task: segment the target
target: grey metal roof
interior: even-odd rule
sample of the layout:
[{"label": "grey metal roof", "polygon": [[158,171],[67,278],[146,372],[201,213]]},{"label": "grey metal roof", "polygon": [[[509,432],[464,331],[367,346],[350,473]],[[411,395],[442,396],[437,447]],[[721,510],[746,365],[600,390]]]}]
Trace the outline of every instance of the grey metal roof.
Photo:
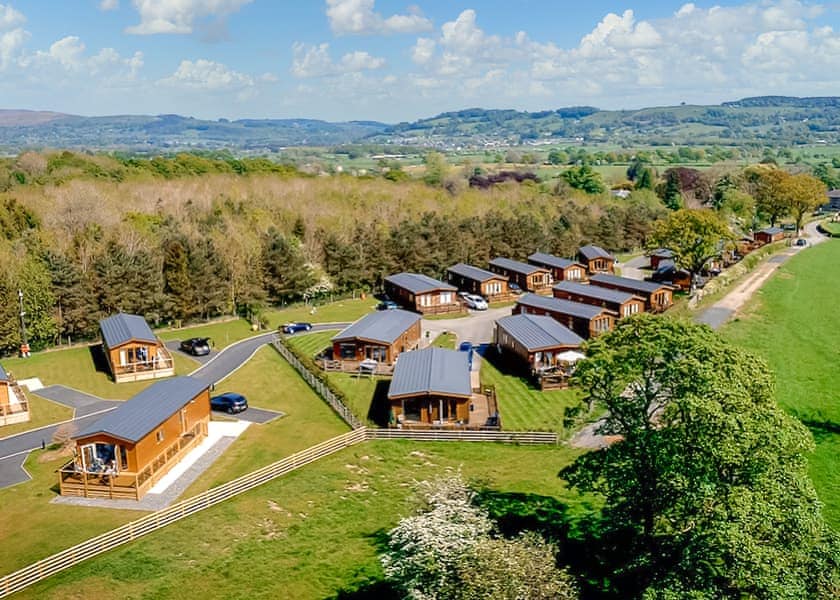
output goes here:
[{"label": "grey metal roof", "polygon": [[410,327],[421,319],[420,315],[400,309],[394,309],[370,313],[348,327],[332,338],[332,341],[340,341],[360,338],[368,340],[381,342],[390,345]]},{"label": "grey metal roof", "polygon": [[0,365],[0,381],[8,381],[8,375],[2,365]]},{"label": "grey metal roof", "polygon": [[141,316],[123,313],[119,313],[101,320],[99,324],[103,339],[107,347],[112,348],[133,340],[156,343],[157,339],[145,319]]},{"label": "grey metal roof", "polygon": [[764,233],[770,235],[774,235],[779,233],[783,233],[784,231],[782,228],[778,227],[768,227],[759,231],[759,233]]},{"label": "grey metal roof", "polygon": [[468,397],[472,394],[468,353],[434,347],[399,354],[388,394],[388,398],[426,394],[436,394]]},{"label": "grey metal roof", "polygon": [[529,351],[534,351],[561,346],[568,347],[580,347],[584,340],[572,331],[549,316],[520,314],[501,318],[497,321],[497,325],[509,334]]},{"label": "grey metal roof", "polygon": [[659,257],[665,259],[670,259],[674,257],[674,253],[670,250],[666,248],[659,248],[650,253],[650,256],[654,256]]},{"label": "grey metal roof", "polygon": [[394,275],[388,276],[385,280],[412,293],[416,294],[439,290],[452,291],[456,291],[457,288],[449,284],[421,274],[403,272]]},{"label": "grey metal roof", "polygon": [[663,284],[654,282],[638,280],[630,278],[606,274],[597,274],[590,277],[590,283],[596,285],[600,283],[611,284],[647,294],[652,293],[664,287],[668,287]]},{"label": "grey metal roof", "polygon": [[528,257],[528,260],[535,264],[557,268],[567,268],[571,266],[580,264],[575,261],[540,252],[536,252]]},{"label": "grey metal roof", "polygon": [[495,273],[470,265],[462,263],[459,263],[449,268],[448,271],[465,278],[483,282],[492,279],[507,279],[502,275]]},{"label": "grey metal roof", "polygon": [[590,320],[602,314],[605,309],[601,307],[595,306],[558,298],[542,296],[537,294],[527,293],[522,296],[517,300],[517,304],[532,307],[585,319]]},{"label": "grey metal roof", "polygon": [[187,376],[183,376],[154,383],[78,433],[74,438],[82,438],[102,433],[133,443],[138,442],[186,405],[199,394],[209,387],[209,383]]},{"label": "grey metal roof", "polygon": [[569,281],[562,281],[554,286],[553,289],[563,290],[572,293],[608,302],[618,303],[620,304],[626,302],[635,296],[632,293],[600,287],[599,286],[583,284]]},{"label": "grey metal roof", "polygon": [[514,260],[502,257],[498,257],[490,261],[491,265],[497,266],[503,269],[527,275],[540,271],[544,271],[544,268]]},{"label": "grey metal roof", "polygon": [[829,190],[827,194],[829,198],[840,198],[840,189],[835,189],[833,190]]},{"label": "grey metal roof", "polygon": [[587,245],[579,248],[579,254],[583,256],[588,260],[591,260],[597,258],[605,258],[612,259],[613,257],[606,251],[602,248],[598,246],[592,245]]}]

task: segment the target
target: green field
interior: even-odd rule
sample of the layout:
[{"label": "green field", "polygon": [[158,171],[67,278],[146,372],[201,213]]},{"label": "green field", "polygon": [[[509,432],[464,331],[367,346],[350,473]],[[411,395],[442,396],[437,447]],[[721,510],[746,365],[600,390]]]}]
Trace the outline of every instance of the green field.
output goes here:
[{"label": "green field", "polygon": [[840,361],[840,315],[836,310],[840,287],[837,266],[840,262],[840,242],[829,241],[797,255],[779,269],[778,273],[762,287],[745,310],[741,318],[736,319],[723,330],[725,336],[764,357],[776,373],[779,404],[812,428],[818,448],[811,459],[811,475],[823,502],[827,518],[836,528],[840,528],[840,410],[838,391],[838,365]]},{"label": "green field", "polygon": [[166,528],[125,547],[121,547],[49,579],[20,594],[20,598],[218,598],[333,598],[352,592],[382,577],[378,558],[384,533],[412,510],[412,486],[415,481],[433,478],[458,468],[470,482],[499,493],[521,493],[544,504],[558,498],[574,515],[584,507],[580,498],[567,490],[555,473],[575,457],[570,450],[560,447],[527,447],[473,443],[418,443],[402,441],[369,442],[346,450]]},{"label": "green field", "polygon": [[438,335],[432,343],[432,346],[437,347],[443,348],[454,349],[456,340],[457,339],[456,335],[452,333],[446,332]]},{"label": "green field", "polygon": [[840,237],[840,223],[827,221],[822,224],[822,228],[834,237]]},{"label": "green field", "polygon": [[290,344],[310,356],[314,356],[323,350],[331,346],[330,339],[337,334],[337,330],[330,330],[328,331],[320,331],[312,333],[300,334],[287,338]]},{"label": "green field", "polygon": [[0,426],[0,438],[2,438],[67,420],[71,419],[74,411],[70,408],[43,398],[32,393],[27,393],[27,397],[29,402],[30,418],[28,422],[9,425],[4,426]]}]

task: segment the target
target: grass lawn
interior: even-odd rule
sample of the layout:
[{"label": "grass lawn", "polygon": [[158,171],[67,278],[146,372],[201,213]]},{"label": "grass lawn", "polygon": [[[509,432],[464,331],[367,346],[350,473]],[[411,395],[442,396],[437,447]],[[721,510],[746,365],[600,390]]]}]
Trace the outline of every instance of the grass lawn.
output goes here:
[{"label": "grass lawn", "polygon": [[71,419],[74,411],[70,408],[43,398],[32,393],[27,393],[27,398],[29,402],[30,414],[30,420],[27,422],[3,426],[0,426],[0,438],[2,438],[67,420]]},{"label": "grass lawn", "polygon": [[343,322],[353,322],[374,310],[379,301],[369,295],[365,300],[357,299],[345,299],[322,305],[316,307],[315,312],[312,312],[312,306],[302,305],[295,305],[279,309],[272,309],[265,312],[271,327],[275,328],[284,323],[299,321],[318,323]]},{"label": "grass lawn", "polygon": [[346,450],[173,525],[129,545],[117,549],[49,579],[18,595],[22,598],[174,598],[193,597],[322,599],[353,591],[382,577],[378,558],[384,533],[413,510],[412,487],[414,481],[436,477],[452,469],[461,469],[467,479],[497,492],[530,494],[532,499],[558,499],[574,516],[586,507],[584,500],[566,489],[555,473],[574,458],[574,453],[563,447],[526,447],[472,443],[416,443],[405,441],[382,441],[366,443]]},{"label": "grass lawn", "polygon": [[442,314],[422,316],[424,320],[431,320],[435,321],[442,320],[449,320],[453,319],[466,318],[470,316],[466,310],[462,312],[442,313]]},{"label": "grass lawn", "polygon": [[448,332],[438,335],[432,343],[432,346],[451,349],[455,348],[456,335]]},{"label": "grass lawn", "polygon": [[837,265],[840,260],[840,243],[832,240],[798,254],[787,263],[762,287],[743,312],[743,316],[734,320],[722,330],[726,337],[764,357],[775,373],[778,387],[778,398],[781,405],[812,428],[817,442],[817,450],[811,460],[811,473],[821,498],[826,504],[826,515],[835,528],[840,528],[840,435],[836,432],[840,424],[840,398],[838,394],[837,364],[840,359],[840,315],[836,310],[837,299],[840,294],[840,280],[837,276]]},{"label": "grass lawn", "polygon": [[331,346],[331,338],[337,334],[338,330],[331,330],[327,331],[320,331],[312,333],[300,334],[287,338],[290,344],[310,356],[314,356],[318,354],[323,350]]},{"label": "grass lawn", "polygon": [[834,222],[826,221],[822,223],[822,227],[825,231],[829,233],[834,237],[840,237],[840,223]]},{"label": "grass lawn", "polygon": [[[44,385],[60,384],[107,399],[127,399],[150,385],[154,381],[146,381],[115,384],[107,372],[96,371],[89,346],[35,353],[27,359],[18,358],[4,359],[3,366],[18,379],[38,377]],[[173,354],[176,374],[186,375],[197,367],[198,363],[189,358],[179,354]]]},{"label": "grass lawn", "polygon": [[574,406],[580,401],[581,393],[578,389],[566,389],[541,392],[524,378],[513,374],[504,373],[490,360],[484,359],[481,366],[481,383],[495,386],[503,430],[555,431],[561,434],[566,433],[563,424],[564,411],[566,407]]},{"label": "grass lawn", "polygon": [[221,457],[189,488],[185,497],[192,495],[276,461],[283,457],[350,430],[332,410],[304,381],[273,347],[267,346],[259,350],[247,364],[216,385],[217,391],[235,391],[246,395],[250,406],[281,411],[285,416],[263,425],[253,425],[229,447]]},{"label": "grass lawn", "polygon": [[163,341],[180,340],[195,337],[202,337],[211,338],[214,348],[221,349],[235,342],[252,336],[258,333],[253,331],[250,325],[246,320],[239,318],[226,321],[155,332]]}]

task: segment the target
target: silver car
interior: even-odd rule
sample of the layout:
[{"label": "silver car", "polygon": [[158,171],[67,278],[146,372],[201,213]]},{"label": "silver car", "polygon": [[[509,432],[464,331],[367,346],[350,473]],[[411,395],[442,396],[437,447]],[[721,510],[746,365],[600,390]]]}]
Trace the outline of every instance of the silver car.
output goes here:
[{"label": "silver car", "polygon": [[471,294],[464,296],[464,301],[467,307],[476,310],[482,311],[488,309],[488,304],[486,300],[482,297],[478,295]]}]

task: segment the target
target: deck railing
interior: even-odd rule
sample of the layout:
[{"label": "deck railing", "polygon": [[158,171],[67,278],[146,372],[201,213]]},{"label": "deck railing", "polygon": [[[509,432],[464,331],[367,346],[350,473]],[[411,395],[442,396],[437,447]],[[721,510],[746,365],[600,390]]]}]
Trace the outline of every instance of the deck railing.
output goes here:
[{"label": "deck railing", "polygon": [[174,359],[168,350],[162,344],[157,347],[155,358],[145,361],[138,361],[122,365],[114,365],[114,376],[120,376],[130,374],[146,373],[152,371],[161,371],[170,369],[174,369]]},{"label": "deck railing", "polygon": [[0,425],[4,425],[18,423],[28,421],[30,417],[29,412],[29,402],[24,392],[13,377],[9,374],[8,384],[9,402],[6,404],[0,404]]}]

